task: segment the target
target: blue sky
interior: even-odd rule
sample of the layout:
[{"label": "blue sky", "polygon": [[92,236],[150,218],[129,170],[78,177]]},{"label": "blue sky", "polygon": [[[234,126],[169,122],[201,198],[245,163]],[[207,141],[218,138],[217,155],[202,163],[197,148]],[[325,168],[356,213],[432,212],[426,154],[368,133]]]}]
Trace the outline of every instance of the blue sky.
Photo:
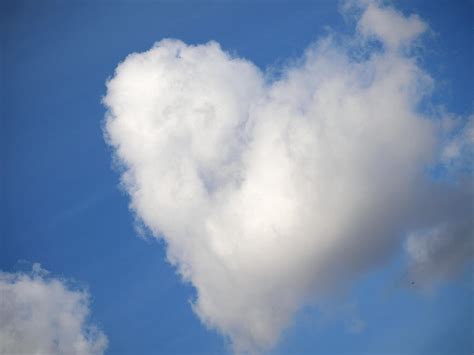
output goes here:
[{"label": "blue sky", "polygon": [[[117,65],[130,53],[144,51],[163,38],[177,38],[189,44],[199,44],[214,40],[225,50],[252,61],[261,69],[280,65],[290,58],[298,58],[308,45],[331,30],[347,34],[353,31],[340,14],[336,1],[223,2],[217,1],[168,2],[142,1],[3,1],[1,14],[2,38],[2,77],[1,179],[2,183],[0,269],[7,272],[17,271],[21,266],[20,260],[39,263],[52,273],[87,285],[92,298],[91,317],[109,339],[108,354],[153,354],[222,353],[229,350],[227,343],[216,331],[207,329],[193,312],[189,302],[196,297],[194,287],[182,282],[166,259],[165,242],[138,237],[127,194],[118,188],[120,173],[112,168],[112,150],[104,141],[102,128],[105,110],[101,100],[106,93],[105,81],[112,76]],[[458,277],[440,283],[431,291],[401,286],[403,255],[401,249],[396,257],[388,260],[379,268],[359,276],[346,291],[334,297],[319,309],[305,307],[297,313],[293,326],[286,330],[272,353],[369,354],[469,354],[473,352],[473,296],[472,261]],[[472,113],[472,23],[473,1],[439,1],[396,1],[394,6],[406,14],[416,13],[429,24],[430,30],[420,50],[421,65],[437,81],[430,103],[444,105],[449,112],[464,117]],[[363,329],[352,333],[347,322],[360,321]]]}]

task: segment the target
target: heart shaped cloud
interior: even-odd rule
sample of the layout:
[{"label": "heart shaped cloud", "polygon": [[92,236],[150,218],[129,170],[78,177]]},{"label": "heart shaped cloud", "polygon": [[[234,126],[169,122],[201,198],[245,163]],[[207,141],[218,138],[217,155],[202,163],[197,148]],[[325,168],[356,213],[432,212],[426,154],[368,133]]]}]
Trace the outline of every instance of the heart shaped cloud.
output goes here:
[{"label": "heart shaped cloud", "polygon": [[[300,61],[287,67],[279,78],[270,79],[249,61],[228,55],[215,42],[194,46],[175,40],[161,40],[147,52],[129,55],[117,68],[115,75],[107,84],[107,94],[104,101],[108,109],[105,125],[106,136],[124,170],[122,181],[131,198],[131,208],[153,235],[166,241],[168,257],[183,279],[192,283],[198,292],[193,308],[204,323],[229,337],[236,352],[259,351],[272,347],[298,308],[350,283],[352,278],[386,260],[410,231],[419,231],[411,235],[408,251],[416,256],[436,227],[442,241],[434,246],[465,248],[472,226],[468,214],[470,197],[461,181],[456,188],[443,188],[426,174],[426,167],[436,164],[444,143],[441,121],[422,115],[416,107],[432,88],[433,81],[409,54],[411,44],[427,27],[417,16],[406,17],[392,9],[370,3],[356,10],[360,15],[354,37],[347,42],[328,37],[309,47]],[[448,272],[472,258],[472,246],[467,251],[446,266]],[[372,45],[377,40],[383,47]]]}]

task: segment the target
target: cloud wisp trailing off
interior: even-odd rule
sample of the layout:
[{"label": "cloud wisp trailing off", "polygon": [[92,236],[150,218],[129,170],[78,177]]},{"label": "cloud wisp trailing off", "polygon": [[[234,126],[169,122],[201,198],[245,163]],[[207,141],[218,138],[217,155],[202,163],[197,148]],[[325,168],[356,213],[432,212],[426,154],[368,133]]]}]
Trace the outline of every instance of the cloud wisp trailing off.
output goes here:
[{"label": "cloud wisp trailing off", "polygon": [[89,295],[85,290],[72,290],[64,280],[52,277],[38,264],[34,264],[31,273],[14,273],[0,272],[0,334],[0,354],[62,354],[95,355],[103,354],[107,346],[108,341],[106,335],[95,326],[88,323],[89,311]]},{"label": "cloud wisp trailing off", "polygon": [[[334,35],[321,39],[306,50],[301,60],[285,69],[279,78],[270,79],[250,61],[227,54],[216,42],[193,46],[171,38],[158,42],[148,52],[131,54],[117,67],[115,75],[107,83],[105,133],[118,161],[123,167],[122,184],[131,197],[131,209],[155,237],[166,240],[168,258],[184,280],[192,284],[198,293],[192,307],[203,323],[229,338],[235,352],[255,352],[267,350],[276,344],[282,330],[290,324],[293,314],[302,306],[350,284],[354,277],[388,260],[408,237],[406,248],[413,261],[413,275],[423,284],[451,275],[472,259],[472,182],[463,169],[449,178],[435,180],[428,172],[430,167],[441,166],[448,170],[461,164],[462,154],[445,155],[451,132],[441,117],[420,112],[419,103],[429,97],[434,81],[421,67],[410,49],[428,27],[418,16],[405,16],[392,8],[372,2],[346,4],[344,12],[358,15],[353,39],[341,41]],[[463,148],[472,145],[472,135],[461,133]],[[433,256],[442,262],[432,263]]]}]

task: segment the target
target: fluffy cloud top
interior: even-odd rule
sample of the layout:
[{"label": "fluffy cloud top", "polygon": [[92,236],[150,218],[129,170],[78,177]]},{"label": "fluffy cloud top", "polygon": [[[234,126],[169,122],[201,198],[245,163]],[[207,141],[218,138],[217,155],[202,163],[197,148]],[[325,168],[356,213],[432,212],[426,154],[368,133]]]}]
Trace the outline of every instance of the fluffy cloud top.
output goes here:
[{"label": "fluffy cloud top", "polygon": [[107,346],[107,337],[94,326],[87,324],[89,312],[89,296],[86,291],[70,289],[63,280],[50,277],[35,263],[32,274],[0,272],[0,354],[10,355],[17,354],[46,354],[51,355],[55,354],[88,355],[103,354]]},{"label": "fluffy cloud top", "polygon": [[427,30],[427,25],[416,15],[412,15],[408,17],[401,16],[395,9],[389,7],[385,8],[380,7],[374,2],[366,1],[367,5],[358,23],[358,29],[360,33],[367,37],[373,37],[381,40],[386,49],[393,50],[398,50],[402,46],[410,45],[414,40]]},{"label": "fluffy cloud top", "polygon": [[[252,63],[224,52],[216,42],[195,46],[168,39],[158,42],[148,52],[131,54],[117,67],[115,75],[108,83],[104,102],[108,109],[105,125],[106,136],[124,170],[121,181],[131,197],[131,208],[156,237],[166,240],[168,257],[184,280],[193,284],[197,291],[194,310],[203,322],[230,338],[235,352],[260,351],[272,347],[296,310],[308,302],[314,302],[336,288],[347,286],[352,278],[384,261],[395,252],[407,233],[436,228],[437,232],[411,237],[408,249],[415,259],[428,240],[444,238],[449,242],[434,242],[441,251],[445,246],[465,248],[462,258],[453,257],[451,252],[424,253],[424,257],[450,258],[451,269],[458,269],[473,256],[472,225],[469,215],[472,191],[466,182],[434,182],[426,172],[428,167],[439,162],[445,140],[439,120],[422,115],[417,108],[419,102],[432,89],[433,81],[408,54],[410,45],[428,27],[416,16],[407,17],[393,9],[370,2],[361,8],[354,41],[343,45],[331,36],[309,47],[298,64],[288,67],[278,80],[270,80]],[[352,59],[353,42],[370,52],[363,60]],[[382,43],[382,49],[373,49],[365,44],[373,39]],[[433,270],[429,265],[418,277]]]}]

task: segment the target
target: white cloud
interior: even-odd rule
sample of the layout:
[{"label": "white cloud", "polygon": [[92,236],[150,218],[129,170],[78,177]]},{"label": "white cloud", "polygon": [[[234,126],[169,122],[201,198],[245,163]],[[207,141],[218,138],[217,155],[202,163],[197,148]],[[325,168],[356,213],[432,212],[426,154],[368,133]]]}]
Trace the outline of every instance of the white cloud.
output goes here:
[{"label": "white cloud", "polygon": [[[381,7],[379,2],[365,1],[367,5],[358,23],[358,29],[363,36],[379,38],[388,50],[397,50],[403,46],[410,45],[412,41],[416,39],[427,30],[427,25],[416,15],[405,16],[396,10],[390,7]],[[360,4],[365,2],[358,2]]]},{"label": "white cloud", "polygon": [[34,264],[31,274],[0,272],[0,354],[10,355],[17,354],[70,354],[82,355],[103,354],[107,346],[107,338],[99,329],[92,325],[87,324],[89,312],[89,294],[83,290],[72,290],[63,280],[51,277],[37,264]]},{"label": "white cloud", "polygon": [[[355,36],[359,45],[375,38],[383,43],[385,50],[372,52],[366,59],[356,61],[350,56],[351,48],[326,37],[308,48],[299,64],[287,68],[281,79],[271,81],[251,62],[229,55],[215,42],[194,46],[175,40],[162,40],[147,52],[131,54],[118,66],[114,77],[107,83],[105,132],[118,160],[125,168],[121,181],[131,197],[131,209],[156,237],[166,240],[168,257],[184,279],[192,283],[198,292],[193,308],[205,324],[229,337],[235,352],[266,350],[275,345],[281,332],[290,322],[294,312],[307,302],[314,302],[336,288],[347,287],[353,277],[381,263],[394,253],[406,232],[433,227],[451,215],[445,212],[458,205],[468,206],[473,193],[465,192],[463,184],[448,187],[432,182],[425,168],[439,161],[443,143],[438,123],[418,112],[417,104],[431,90],[433,81],[420,67],[416,60],[397,48],[409,45],[427,26],[417,17],[405,17],[394,10],[370,2],[361,14]],[[469,235],[473,223],[462,221]],[[465,259],[454,261],[462,265]]]}]

